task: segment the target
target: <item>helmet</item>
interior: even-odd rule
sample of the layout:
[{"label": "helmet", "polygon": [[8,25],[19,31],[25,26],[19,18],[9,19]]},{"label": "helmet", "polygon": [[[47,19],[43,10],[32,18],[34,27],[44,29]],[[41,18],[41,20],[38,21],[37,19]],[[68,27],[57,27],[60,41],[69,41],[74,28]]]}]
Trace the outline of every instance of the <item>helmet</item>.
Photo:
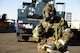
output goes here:
[{"label": "helmet", "polygon": [[42,15],[43,13],[43,18],[45,15],[45,11],[48,10],[54,10],[54,11],[56,15],[56,9],[55,11],[54,5],[48,3],[48,5],[47,3],[43,10]]},{"label": "helmet", "polygon": [[7,14],[3,14],[2,16],[2,20],[3,22],[6,18]]}]

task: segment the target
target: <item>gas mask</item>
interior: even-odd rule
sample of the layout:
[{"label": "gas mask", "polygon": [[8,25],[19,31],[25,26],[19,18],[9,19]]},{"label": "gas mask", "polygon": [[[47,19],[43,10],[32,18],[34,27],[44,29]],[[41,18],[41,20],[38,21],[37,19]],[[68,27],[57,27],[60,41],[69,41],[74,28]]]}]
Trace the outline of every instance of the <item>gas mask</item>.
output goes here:
[{"label": "gas mask", "polygon": [[55,15],[51,14],[47,14],[49,15],[46,17],[45,16],[45,21],[48,22],[53,23],[53,22]]}]

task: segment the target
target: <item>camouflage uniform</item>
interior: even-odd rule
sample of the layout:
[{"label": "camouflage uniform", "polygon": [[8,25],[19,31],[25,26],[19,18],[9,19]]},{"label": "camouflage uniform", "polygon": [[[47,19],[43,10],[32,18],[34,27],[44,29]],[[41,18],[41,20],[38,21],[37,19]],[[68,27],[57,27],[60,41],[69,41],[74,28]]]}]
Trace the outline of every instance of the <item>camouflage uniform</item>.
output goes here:
[{"label": "camouflage uniform", "polygon": [[[50,4],[47,4],[43,10],[43,14],[42,12],[43,16],[43,19],[39,21],[39,23],[33,31],[33,35],[34,39],[38,42],[38,51],[41,53],[49,53],[47,52],[54,53],[58,53],[56,52],[61,53],[60,48],[64,46],[67,42],[73,35],[72,31],[68,28],[67,27],[66,23],[65,25],[65,20],[64,19],[57,16],[56,17],[56,12],[54,6]],[[48,10],[54,10],[55,13],[54,16],[55,14],[54,19],[51,20],[47,19],[46,18],[45,11]],[[46,20],[47,20],[47,21],[46,22]]]}]

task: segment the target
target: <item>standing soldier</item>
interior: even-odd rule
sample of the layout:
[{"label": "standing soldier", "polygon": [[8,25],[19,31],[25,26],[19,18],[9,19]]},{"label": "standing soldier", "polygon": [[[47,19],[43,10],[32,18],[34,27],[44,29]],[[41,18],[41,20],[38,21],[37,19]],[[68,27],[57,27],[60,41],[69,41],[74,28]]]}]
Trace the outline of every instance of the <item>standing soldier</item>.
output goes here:
[{"label": "standing soldier", "polygon": [[33,37],[38,43],[38,51],[41,53],[63,53],[67,51],[65,48],[66,48],[66,45],[70,38],[73,37],[73,33],[72,32],[67,26],[65,23],[65,20],[64,19],[57,16],[56,15],[56,11],[53,5],[51,4],[46,4],[46,5],[43,10],[42,15],[43,13],[43,19],[39,21],[39,23],[33,31]]},{"label": "standing soldier", "polygon": [[7,14],[3,14],[2,17],[2,21],[3,23],[6,19]]}]

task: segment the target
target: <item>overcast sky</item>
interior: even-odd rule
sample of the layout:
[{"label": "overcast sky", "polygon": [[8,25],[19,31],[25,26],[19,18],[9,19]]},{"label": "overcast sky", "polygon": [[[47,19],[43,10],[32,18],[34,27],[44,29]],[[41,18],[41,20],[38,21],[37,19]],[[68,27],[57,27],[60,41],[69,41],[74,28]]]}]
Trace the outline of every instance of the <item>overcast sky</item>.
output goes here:
[{"label": "overcast sky", "polygon": [[[22,6],[22,2],[24,1],[25,2],[31,2],[31,0],[4,0],[0,0],[0,15],[2,15],[4,13],[8,14],[7,15],[7,19],[17,19],[17,9],[18,9],[21,4]],[[65,4],[65,11],[67,12],[71,12],[72,14],[72,20],[80,20],[80,0],[54,0],[57,2],[64,2]]]}]

